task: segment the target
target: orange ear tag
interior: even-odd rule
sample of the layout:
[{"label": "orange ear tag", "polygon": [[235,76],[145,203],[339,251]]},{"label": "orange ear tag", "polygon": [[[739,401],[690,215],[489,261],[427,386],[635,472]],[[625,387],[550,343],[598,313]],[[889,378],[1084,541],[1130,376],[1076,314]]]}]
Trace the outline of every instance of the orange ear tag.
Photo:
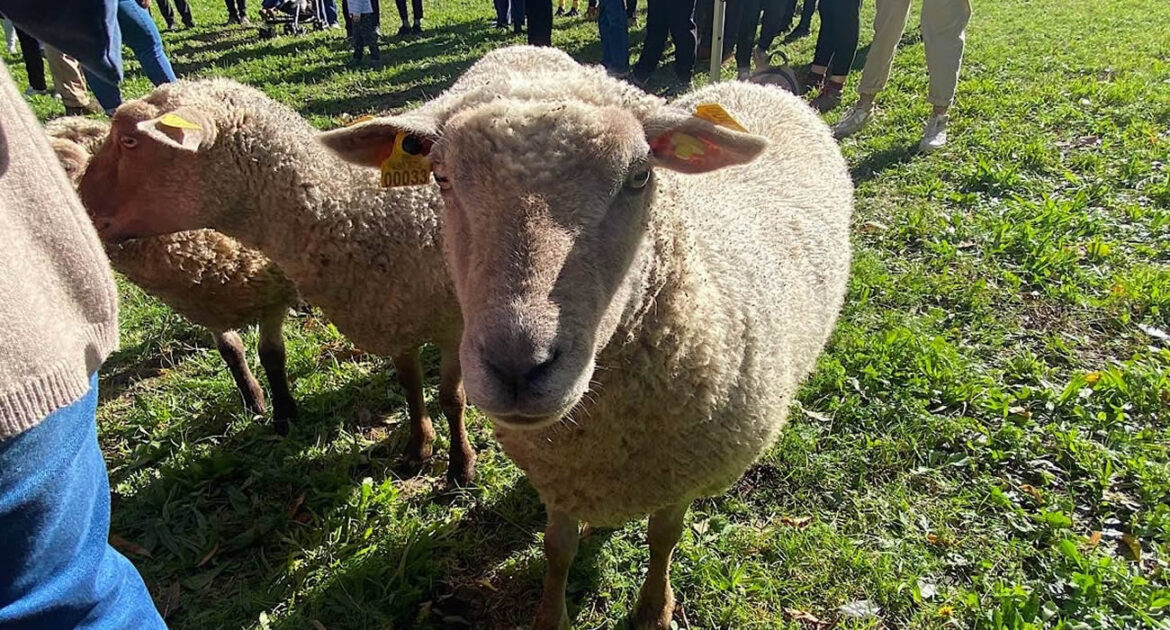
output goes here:
[{"label": "orange ear tag", "polygon": [[374,120],[376,118],[372,115],[367,114],[358,117],[352,120],[346,124],[346,127],[350,127],[367,122]]},{"label": "orange ear tag", "polygon": [[745,128],[728,113],[723,107],[716,103],[708,103],[698,105],[695,112],[695,117],[705,120],[713,124],[741,132],[747,133],[747,129]]},{"label": "orange ear tag", "polygon": [[[429,182],[432,165],[431,160],[422,153],[422,143],[405,132],[399,132],[396,136],[391,154],[381,163],[381,187],[396,187],[424,185]],[[403,147],[409,137],[409,146]],[[407,152],[409,147],[412,152]]]}]

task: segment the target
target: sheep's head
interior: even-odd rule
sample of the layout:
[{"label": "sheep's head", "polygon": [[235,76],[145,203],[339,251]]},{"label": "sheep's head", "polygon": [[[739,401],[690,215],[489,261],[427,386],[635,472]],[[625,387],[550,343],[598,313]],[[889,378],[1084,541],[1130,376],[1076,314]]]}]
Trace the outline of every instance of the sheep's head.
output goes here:
[{"label": "sheep's head", "polygon": [[79,185],[79,194],[102,238],[107,241],[117,241],[206,227],[207,218],[199,216],[200,198],[206,187],[202,186],[197,161],[201,154],[215,142],[216,127],[213,121],[199,109],[185,106],[165,108],[145,100],[127,102],[118,109],[111,121],[110,133],[96,151]]},{"label": "sheep's head", "polygon": [[751,161],[767,144],[763,138],[716,125],[668,105],[641,116],[619,106],[560,101],[498,99],[452,115],[437,129],[417,120],[385,118],[324,135],[321,141],[347,159],[372,166],[386,156],[398,132],[421,133],[435,141],[431,153],[434,174],[445,197],[444,240],[465,323],[460,355],[469,399],[499,422],[510,427],[539,428],[559,420],[583,398],[592,379],[597,353],[607,345],[637,289],[639,254],[644,251],[657,185],[655,169],[700,173]]}]

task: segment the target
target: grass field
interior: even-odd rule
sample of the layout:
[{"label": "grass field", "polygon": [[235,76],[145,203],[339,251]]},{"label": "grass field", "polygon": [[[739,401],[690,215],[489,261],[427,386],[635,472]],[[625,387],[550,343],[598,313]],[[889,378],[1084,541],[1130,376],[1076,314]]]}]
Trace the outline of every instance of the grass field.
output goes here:
[{"label": "grass field", "polygon": [[[913,154],[928,107],[922,42],[910,28],[874,125],[843,144],[857,186],[852,283],[839,327],[778,443],[727,495],[695,504],[673,570],[679,628],[1170,628],[1170,338],[1170,224],[1170,4],[1163,0],[978,0],[947,150],[930,158]],[[387,361],[361,354],[317,314],[299,315],[289,324],[290,368],[302,417],[287,440],[245,412],[208,335],[123,283],[122,348],[103,369],[99,420],[114,493],[112,531],[139,567],[172,628],[525,628],[540,593],[542,508],[532,489],[494,443],[488,422],[472,412],[472,439],[481,456],[477,486],[453,492],[444,485],[442,456],[419,476],[398,467],[406,436],[404,406]],[[516,40],[490,27],[488,0],[429,1],[426,33],[386,45],[384,67],[346,70],[347,45],[337,31],[259,42],[253,30],[220,28],[225,9],[215,0],[194,0],[198,29],[163,36],[181,76],[227,76],[257,86],[325,128],[369,111],[400,107],[437,93],[483,52]],[[588,535],[570,580],[570,609],[577,628],[623,628],[647,559],[643,524]],[[558,20],[554,42],[585,61],[599,59],[595,24]],[[126,95],[142,95],[149,87],[132,65]],[[41,116],[58,115],[60,105],[40,96],[33,102]],[[812,40],[787,47],[795,60],[808,60]],[[384,1],[384,32],[396,29],[392,5]],[[16,57],[5,58],[21,82]]]}]

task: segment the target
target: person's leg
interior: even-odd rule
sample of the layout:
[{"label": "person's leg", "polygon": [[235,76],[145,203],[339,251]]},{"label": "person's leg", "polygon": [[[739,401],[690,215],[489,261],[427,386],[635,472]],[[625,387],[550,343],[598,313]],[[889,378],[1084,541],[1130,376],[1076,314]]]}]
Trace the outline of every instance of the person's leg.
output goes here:
[{"label": "person's leg", "polygon": [[400,19],[401,25],[399,32],[400,35],[406,34],[410,26],[407,3],[407,0],[395,0],[396,8]]},{"label": "person's leg", "polygon": [[67,111],[84,109],[90,107],[90,98],[80,63],[75,59],[50,46],[45,46],[45,56],[49,66],[55,89],[61,96],[63,104]]},{"label": "person's leg", "polygon": [[861,0],[838,0],[839,10],[836,14],[836,23],[834,28],[836,32],[835,45],[829,70],[831,81],[843,84],[851,70],[858,46],[860,27],[860,10]]},{"label": "person's leg", "polygon": [[911,4],[910,0],[876,0],[876,10],[873,27],[874,36],[869,49],[866,62],[858,89],[859,101],[858,106],[868,110],[872,105],[874,98],[885,86],[889,78],[895,53],[908,19]]},{"label": "person's leg", "polygon": [[633,70],[635,79],[641,81],[647,80],[657,68],[664,50],[669,30],[670,10],[670,3],[676,0],[647,0],[646,34],[641,52]]},{"label": "person's leg", "polygon": [[526,14],[526,0],[510,0],[510,11],[513,29],[518,34],[522,32],[525,24]]},{"label": "person's leg", "polygon": [[175,0],[175,6],[185,26],[189,28],[195,26],[195,25],[188,0]]},{"label": "person's leg", "polygon": [[44,64],[41,53],[40,43],[32,36],[18,28],[16,31],[31,90],[39,92],[47,92],[47,87],[44,72]]},{"label": "person's leg", "polygon": [[157,3],[160,14],[167,26],[168,30],[174,28],[174,11],[170,5],[169,0],[158,0]]},{"label": "person's leg", "polygon": [[669,17],[671,38],[675,48],[675,68],[676,78],[680,83],[689,84],[692,80],[694,73],[696,49],[696,28],[693,18],[695,0],[671,0]]},{"label": "person's leg", "polygon": [[48,628],[132,628],[144,630],[166,629],[139,574],[128,560],[108,545],[110,511],[108,477],[96,436],[97,381],[94,377],[88,395],[46,417],[38,425],[14,437],[0,441],[0,533],[0,622],[0,627],[10,630],[38,630]]},{"label": "person's leg", "polygon": [[16,52],[18,44],[16,36],[16,30],[11,20],[4,18],[2,21],[5,40],[9,53],[13,54]]},{"label": "person's leg", "polygon": [[412,5],[414,24],[416,27],[420,27],[424,16],[423,9],[423,4],[422,0],[412,0]]},{"label": "person's leg", "polygon": [[793,35],[800,37],[807,36],[811,31],[811,27],[812,19],[818,8],[819,0],[805,0],[802,7],[801,18],[796,29],[794,29]]},{"label": "person's leg", "polygon": [[[819,9],[821,24],[817,38],[813,59],[809,72],[816,78],[817,74],[823,80],[833,56],[836,45],[835,37],[836,13],[836,4],[835,0],[820,3]],[[809,0],[805,0],[807,6]]]},{"label": "person's leg", "polygon": [[246,0],[236,0],[237,11],[239,18],[239,22],[244,25],[248,24],[248,19],[246,9]]},{"label": "person's leg", "polygon": [[134,0],[118,0],[117,17],[124,44],[132,50],[144,73],[156,86],[177,80],[163,47],[161,37],[149,13]]},{"label": "person's leg", "polygon": [[505,28],[508,23],[508,0],[494,0],[494,4],[496,15],[496,21],[495,26],[498,28]]},{"label": "person's leg", "polygon": [[792,19],[792,11],[787,7],[791,6],[791,0],[763,0],[762,11],[761,28],[757,48],[766,55],[772,45],[775,38],[781,31],[786,30]]},{"label": "person's leg", "polygon": [[224,0],[228,15],[228,23],[239,23],[241,16],[236,7],[234,0]]},{"label": "person's leg", "polygon": [[746,74],[750,72],[752,59],[752,54],[755,44],[757,28],[760,22],[762,8],[759,0],[740,0],[736,3],[740,16],[739,28],[736,41],[736,56],[737,68],[741,78],[745,78]]},{"label": "person's leg", "polygon": [[929,79],[929,92],[928,101],[935,107],[935,114],[944,114],[951,104],[956,90],[965,44],[965,31],[971,15],[971,6],[969,0],[924,0],[921,17],[921,22]]},{"label": "person's leg", "polygon": [[369,47],[372,60],[376,62],[381,60],[378,42],[377,25],[374,13],[370,13],[362,16],[365,22],[366,38],[366,42]]},{"label": "person's leg", "polygon": [[626,0],[625,5],[626,13],[628,20],[632,20],[636,18],[637,6],[637,0]]},{"label": "person's leg", "polygon": [[329,27],[339,27],[337,4],[336,6],[336,0],[324,0],[323,3],[326,22]]},{"label": "person's leg", "polygon": [[529,28],[528,33],[528,44],[536,46],[552,46],[552,25],[553,15],[552,0],[528,0],[527,7]]},{"label": "person's leg", "polygon": [[114,111],[122,104],[122,100],[119,87],[115,84],[113,84],[86,69],[84,74],[91,90],[96,97],[100,105],[105,112],[112,115]]},{"label": "person's leg", "polygon": [[599,9],[598,26],[602,49],[602,65],[612,74],[620,74],[629,71],[629,46],[628,19],[623,11],[622,0],[601,0]]}]

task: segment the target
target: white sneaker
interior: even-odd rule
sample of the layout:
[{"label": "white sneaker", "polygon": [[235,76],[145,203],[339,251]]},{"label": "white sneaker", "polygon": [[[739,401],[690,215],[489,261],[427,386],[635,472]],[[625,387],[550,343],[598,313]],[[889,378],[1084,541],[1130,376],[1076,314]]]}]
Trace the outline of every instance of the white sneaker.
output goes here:
[{"label": "white sneaker", "polygon": [[834,138],[839,139],[852,135],[862,129],[871,117],[872,110],[854,106],[845,114],[833,128],[833,134]]},{"label": "white sneaker", "polygon": [[944,147],[947,141],[947,133],[946,128],[948,117],[945,113],[940,115],[932,115],[928,120],[924,132],[923,137],[919,145],[919,151],[923,153],[930,153],[938,150]]}]

